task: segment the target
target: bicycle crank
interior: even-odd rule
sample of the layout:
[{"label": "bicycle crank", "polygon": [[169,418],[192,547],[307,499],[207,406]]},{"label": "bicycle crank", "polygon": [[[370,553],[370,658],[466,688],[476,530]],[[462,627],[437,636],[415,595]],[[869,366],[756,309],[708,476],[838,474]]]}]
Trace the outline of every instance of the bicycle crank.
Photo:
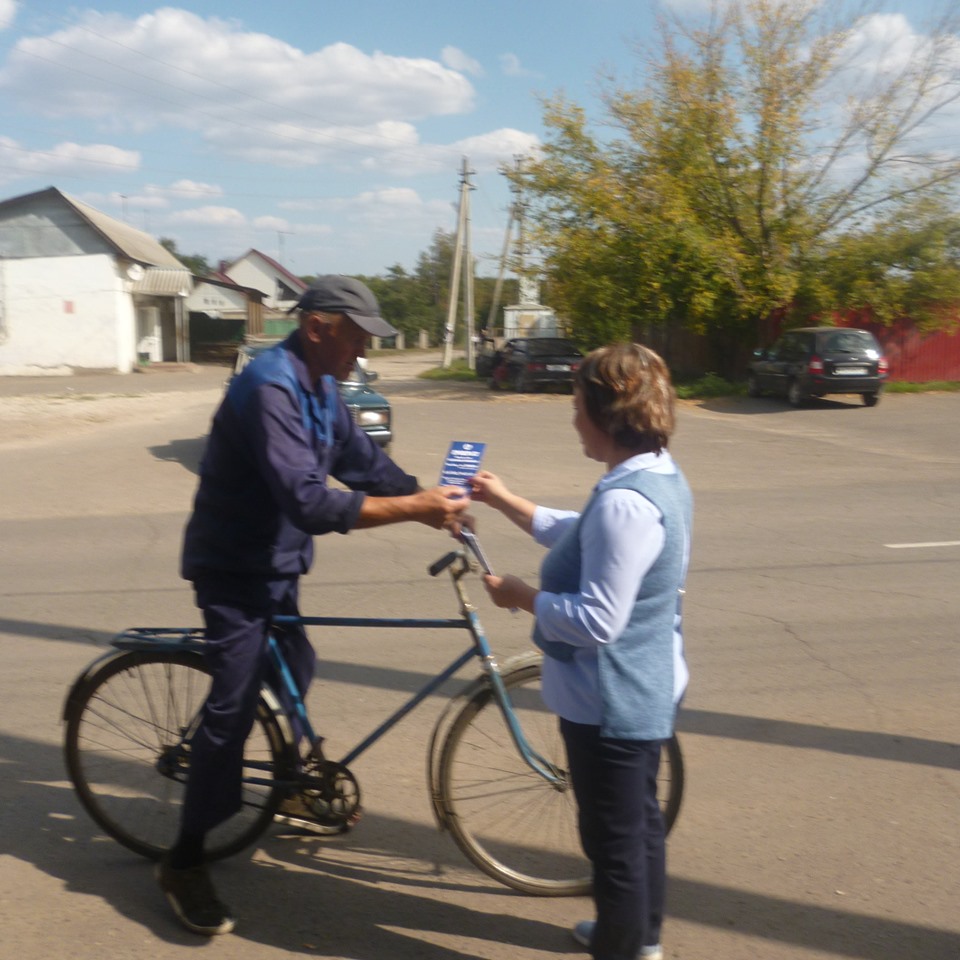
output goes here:
[{"label": "bicycle crank", "polygon": [[359,784],[349,769],[336,761],[324,760],[315,760],[309,762],[304,780],[310,783],[296,796],[307,807],[311,819],[323,826],[345,830],[355,825],[362,816]]}]

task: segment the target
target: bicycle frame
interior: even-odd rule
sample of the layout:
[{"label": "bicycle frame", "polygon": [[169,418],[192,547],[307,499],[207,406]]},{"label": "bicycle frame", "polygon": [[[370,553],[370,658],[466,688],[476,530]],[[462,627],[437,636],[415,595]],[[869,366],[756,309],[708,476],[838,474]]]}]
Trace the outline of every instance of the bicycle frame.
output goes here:
[{"label": "bicycle frame", "polygon": [[[471,634],[471,645],[431,679],[339,760],[340,765],[348,766],[473,658],[478,659],[509,729],[512,740],[524,761],[534,772],[559,788],[566,785],[566,777],[530,746],[517,719],[501,677],[499,668],[475,608],[470,604],[460,580],[472,567],[464,551],[453,551],[431,566],[430,573],[434,576],[458,561],[458,567],[450,572],[460,603],[461,617],[447,619],[278,616],[272,621],[278,625],[291,624],[310,626],[339,627],[446,629],[465,629]],[[269,642],[269,654],[306,736],[311,746],[322,741],[311,724],[303,697],[275,639],[271,636]]]},{"label": "bicycle frame", "polygon": [[[460,616],[451,619],[352,617],[278,617],[263,650],[271,675],[258,694],[256,735],[244,749],[241,810],[210,843],[209,856],[215,860],[244,850],[277,819],[295,825],[303,822],[297,812],[286,814],[286,802],[316,823],[336,831],[349,829],[361,814],[360,787],[348,766],[475,657],[482,668],[451,698],[440,694],[440,706],[427,747],[428,792],[435,820],[474,865],[495,880],[524,893],[539,895],[583,895],[589,891],[590,877],[576,833],[576,815],[555,720],[535,694],[541,679],[542,654],[532,649],[497,663],[475,608],[469,602],[463,577],[476,568],[477,555],[468,542],[431,565],[431,576],[447,570],[460,602]],[[64,705],[66,761],[81,804],[107,833],[134,852],[157,859],[169,847],[181,818],[182,790],[189,774],[191,740],[202,715],[209,666],[203,662],[206,642],[202,628],[139,628],[125,630],[111,641],[114,649],[95,659],[74,681]],[[288,624],[334,628],[467,630],[470,644],[412,694],[400,694],[403,703],[338,760],[326,757],[282,648],[281,630]],[[669,828],[679,808],[683,787],[682,755],[674,737],[663,748],[669,762],[657,792]]]}]

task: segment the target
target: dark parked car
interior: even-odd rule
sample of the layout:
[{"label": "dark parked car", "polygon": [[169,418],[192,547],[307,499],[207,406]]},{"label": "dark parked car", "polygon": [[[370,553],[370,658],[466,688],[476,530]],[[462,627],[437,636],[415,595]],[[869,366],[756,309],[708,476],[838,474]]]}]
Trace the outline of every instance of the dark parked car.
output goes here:
[{"label": "dark parked car", "polygon": [[[339,382],[340,392],[355,422],[381,447],[388,451],[393,438],[392,429],[392,415],[389,401],[370,386],[378,377],[377,373],[368,371],[358,361],[348,380]],[[239,347],[233,375],[237,374],[262,351],[274,345],[277,341],[264,340],[244,343]]]},{"label": "dark parked car", "polygon": [[544,385],[570,385],[582,359],[582,354],[574,342],[564,338],[541,337],[537,338],[514,338],[506,341],[493,359],[489,385],[493,389],[510,387],[518,391],[532,390]]},{"label": "dark parked car", "polygon": [[888,365],[876,340],[869,331],[854,328],[813,327],[790,330],[768,349],[755,351],[748,373],[748,392],[751,397],[767,393],[785,396],[793,406],[799,406],[811,397],[821,397],[831,394],[860,394],[865,405],[874,406],[878,401],[888,373]]}]

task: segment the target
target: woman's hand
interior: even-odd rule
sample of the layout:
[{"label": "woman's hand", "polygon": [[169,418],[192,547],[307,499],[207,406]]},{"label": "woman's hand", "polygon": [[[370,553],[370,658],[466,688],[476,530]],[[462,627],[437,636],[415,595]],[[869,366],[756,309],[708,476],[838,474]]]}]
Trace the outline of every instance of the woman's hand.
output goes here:
[{"label": "woman's hand", "polygon": [[505,502],[510,495],[508,488],[498,476],[488,471],[482,470],[470,479],[471,500],[484,503],[498,510],[502,510]]},{"label": "woman's hand", "polygon": [[532,533],[532,521],[536,506],[533,502],[513,494],[498,476],[488,471],[479,471],[469,481],[472,501],[484,503],[503,513],[506,517],[526,532]]},{"label": "woman's hand", "polygon": [[496,606],[513,610],[522,609],[534,614],[534,604],[538,590],[514,575],[500,576],[486,574],[482,579],[489,595]]}]

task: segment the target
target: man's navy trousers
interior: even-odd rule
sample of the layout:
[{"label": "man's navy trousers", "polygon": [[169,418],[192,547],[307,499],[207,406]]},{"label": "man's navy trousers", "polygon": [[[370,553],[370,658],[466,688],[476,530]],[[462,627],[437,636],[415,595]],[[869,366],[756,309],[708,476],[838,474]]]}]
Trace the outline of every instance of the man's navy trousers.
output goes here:
[{"label": "man's navy trousers", "polygon": [[[191,744],[191,769],[184,800],[182,832],[199,836],[241,810],[244,744],[253,725],[260,688],[264,679],[273,680],[274,670],[266,654],[271,618],[278,615],[298,616],[298,577],[269,579],[231,575],[202,577],[194,582],[197,605],[202,609],[206,628],[205,654],[214,679],[200,725]],[[314,673],[316,655],[302,627],[297,625],[272,630],[301,692],[305,694]],[[290,706],[281,685],[274,685],[286,707]]]}]

